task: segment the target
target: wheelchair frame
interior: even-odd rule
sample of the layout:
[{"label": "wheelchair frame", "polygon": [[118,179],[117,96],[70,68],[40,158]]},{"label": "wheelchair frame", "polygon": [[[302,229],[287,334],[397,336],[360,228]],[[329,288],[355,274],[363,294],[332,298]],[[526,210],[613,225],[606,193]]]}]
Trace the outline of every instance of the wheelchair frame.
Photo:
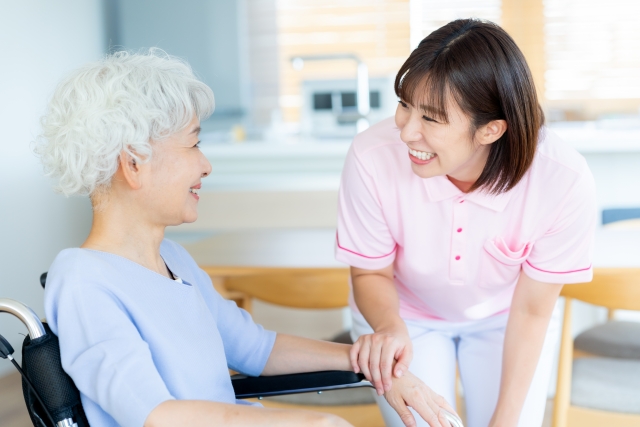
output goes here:
[{"label": "wheelchair frame", "polygon": [[[372,384],[364,378],[362,374],[346,371],[323,371],[297,374],[257,377],[251,377],[243,375],[236,375],[231,378],[236,398],[241,399],[282,395],[313,392],[321,393],[324,391],[341,389],[366,387],[373,388]],[[27,327],[29,335],[26,339],[34,340],[45,337],[47,333],[43,324],[32,309],[16,300],[0,298],[0,312],[6,312],[15,316]],[[67,417],[58,420],[54,419],[55,427],[79,427],[75,420]],[[445,415],[453,427],[463,427],[461,420],[454,415],[445,411]],[[59,412],[54,408],[45,407],[46,414]],[[46,423],[42,419],[42,414],[36,414],[46,427]],[[23,388],[27,387],[28,380],[23,382]],[[56,361],[59,365],[59,348]],[[39,393],[34,387],[34,393]],[[71,384],[76,392],[75,385]],[[31,414],[31,408],[27,407]]]}]

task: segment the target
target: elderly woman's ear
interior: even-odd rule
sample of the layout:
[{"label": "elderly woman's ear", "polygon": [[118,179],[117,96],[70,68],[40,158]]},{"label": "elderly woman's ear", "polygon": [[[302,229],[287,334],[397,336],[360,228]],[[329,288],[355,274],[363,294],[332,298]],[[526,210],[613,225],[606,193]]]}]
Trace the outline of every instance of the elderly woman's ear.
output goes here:
[{"label": "elderly woman's ear", "polygon": [[139,162],[125,150],[120,153],[118,170],[116,173],[116,180],[120,174],[121,175],[120,180],[124,184],[128,185],[131,189],[136,190],[140,189],[142,186],[141,170]]}]

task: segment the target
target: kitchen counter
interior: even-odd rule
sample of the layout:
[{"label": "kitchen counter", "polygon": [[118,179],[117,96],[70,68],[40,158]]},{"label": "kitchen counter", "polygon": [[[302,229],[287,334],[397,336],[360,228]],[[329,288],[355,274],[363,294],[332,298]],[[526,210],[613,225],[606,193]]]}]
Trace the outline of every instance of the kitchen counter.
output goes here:
[{"label": "kitchen counter", "polygon": [[[343,165],[351,140],[345,139],[294,140],[283,138],[281,142],[249,141],[238,143],[218,143],[208,142],[207,134],[202,134],[202,150],[214,167],[211,176],[203,182],[204,191],[337,191]],[[629,127],[604,121],[600,122],[575,122],[553,123],[550,128],[573,146],[586,157],[597,179],[600,175],[606,185],[614,185],[619,192],[620,186],[617,182],[638,182],[640,158],[640,127]],[[611,204],[612,200],[606,200],[607,205]],[[625,205],[613,200],[614,204]],[[617,178],[612,180],[614,174]]]}]

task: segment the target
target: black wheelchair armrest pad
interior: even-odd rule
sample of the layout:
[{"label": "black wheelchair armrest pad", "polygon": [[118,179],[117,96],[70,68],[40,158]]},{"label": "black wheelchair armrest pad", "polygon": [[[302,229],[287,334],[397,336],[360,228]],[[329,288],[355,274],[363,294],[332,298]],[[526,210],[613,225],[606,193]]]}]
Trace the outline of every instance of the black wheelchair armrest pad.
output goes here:
[{"label": "black wheelchair armrest pad", "polygon": [[339,386],[358,383],[364,379],[363,375],[348,371],[322,371],[316,372],[270,376],[251,377],[239,374],[231,377],[233,387],[235,392],[236,398],[241,399],[254,397],[269,396],[316,390],[324,387]]}]

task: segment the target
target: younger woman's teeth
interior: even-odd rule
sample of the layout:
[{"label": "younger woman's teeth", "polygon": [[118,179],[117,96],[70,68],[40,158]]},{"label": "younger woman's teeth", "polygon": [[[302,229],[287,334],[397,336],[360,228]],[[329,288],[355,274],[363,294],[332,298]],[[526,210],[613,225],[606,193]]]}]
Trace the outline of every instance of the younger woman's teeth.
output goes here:
[{"label": "younger woman's teeth", "polygon": [[192,193],[198,195],[199,189],[191,188],[190,187],[190,191],[189,189],[190,193]]},{"label": "younger woman's teeth", "polygon": [[423,152],[411,149],[409,150],[410,154],[419,159],[424,160],[428,160],[436,156],[436,154],[434,153]]}]

